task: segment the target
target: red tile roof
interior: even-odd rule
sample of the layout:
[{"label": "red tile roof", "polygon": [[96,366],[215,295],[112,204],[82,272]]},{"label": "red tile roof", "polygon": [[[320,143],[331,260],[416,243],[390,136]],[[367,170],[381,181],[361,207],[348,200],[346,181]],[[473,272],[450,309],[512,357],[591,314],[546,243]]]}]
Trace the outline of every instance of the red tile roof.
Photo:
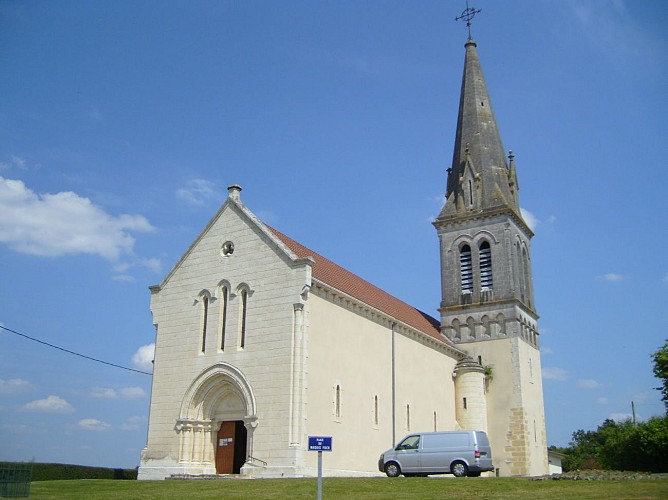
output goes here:
[{"label": "red tile roof", "polygon": [[447,344],[451,343],[440,334],[440,324],[438,320],[400,300],[315,252],[311,250],[273,228],[267,228],[293,252],[300,258],[311,256],[315,261],[312,270],[312,277],[340,291],[345,293],[378,310],[418,330]]}]

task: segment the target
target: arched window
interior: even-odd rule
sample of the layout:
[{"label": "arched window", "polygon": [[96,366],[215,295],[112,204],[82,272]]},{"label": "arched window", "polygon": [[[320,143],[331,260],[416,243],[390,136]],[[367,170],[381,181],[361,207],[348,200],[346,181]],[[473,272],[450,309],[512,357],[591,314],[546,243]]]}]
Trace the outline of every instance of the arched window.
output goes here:
[{"label": "arched window", "polygon": [[340,418],[341,414],[341,392],[340,385],[337,385],[335,391],[335,416],[337,419]]},{"label": "arched window", "polygon": [[221,338],[220,349],[224,351],[225,345],[226,330],[227,316],[227,310],[229,298],[229,292],[227,286],[223,286],[221,289],[221,319],[220,317]]},{"label": "arched window", "polygon": [[406,427],[407,431],[410,431],[410,404],[407,404],[406,407]]},{"label": "arched window", "polygon": [[245,348],[246,328],[247,318],[248,294],[247,290],[243,289],[240,293],[241,297],[240,334],[240,348]]},{"label": "arched window", "polygon": [[472,268],[472,258],[470,245],[463,245],[460,250],[460,263],[461,285],[462,293],[472,293],[473,289]]},{"label": "arched window", "polygon": [[206,339],[208,318],[209,298],[208,296],[204,295],[201,300],[202,307],[201,324],[201,352],[204,353],[206,348]]},{"label": "arched window", "polygon": [[529,264],[527,252],[525,247],[522,247],[522,253],[523,277],[524,289],[527,305],[532,308],[531,299],[531,286],[529,272]]},{"label": "arched window", "polygon": [[461,327],[459,319],[455,318],[452,322],[452,327],[454,334],[453,334],[455,339],[461,339]]},{"label": "arched window", "polygon": [[489,242],[485,241],[481,243],[479,248],[480,268],[480,285],[482,291],[491,290],[493,282],[492,277],[492,265],[491,250]]}]

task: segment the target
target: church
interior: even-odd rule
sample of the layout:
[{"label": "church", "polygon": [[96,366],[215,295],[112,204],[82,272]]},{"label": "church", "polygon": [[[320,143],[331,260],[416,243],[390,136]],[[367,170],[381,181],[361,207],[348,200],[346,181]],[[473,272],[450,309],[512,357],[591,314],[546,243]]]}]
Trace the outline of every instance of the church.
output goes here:
[{"label": "church", "polygon": [[378,475],[378,455],[412,431],[485,430],[489,436],[496,473],[501,476],[535,476],[549,473],[537,320],[533,296],[530,244],[533,233],[520,214],[517,173],[513,155],[503,148],[474,40],[465,43],[465,60],[452,166],[447,171],[446,203],[434,223],[440,249],[442,292],[438,319],[411,306],[264,223],[242,201],[241,186],[231,185],[224,203],[160,284],[150,287],[156,344],[147,443],[140,458],[139,479],[163,479],[175,476],[234,474],[250,477],[300,477],[317,475],[317,453],[308,450],[308,436],[332,436],[332,451],[325,454],[324,476]]}]

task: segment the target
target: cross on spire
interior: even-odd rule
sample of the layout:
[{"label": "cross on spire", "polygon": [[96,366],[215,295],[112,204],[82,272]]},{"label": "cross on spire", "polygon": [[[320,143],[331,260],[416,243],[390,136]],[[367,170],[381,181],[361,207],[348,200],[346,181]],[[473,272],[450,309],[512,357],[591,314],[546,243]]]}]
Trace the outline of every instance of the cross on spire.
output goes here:
[{"label": "cross on spire", "polygon": [[455,18],[455,21],[463,20],[466,21],[466,25],[468,30],[468,40],[472,40],[470,25],[471,27],[471,22],[475,15],[476,14],[481,12],[481,9],[476,9],[473,7],[469,7],[468,0],[466,2],[466,10],[462,11],[461,15]]}]

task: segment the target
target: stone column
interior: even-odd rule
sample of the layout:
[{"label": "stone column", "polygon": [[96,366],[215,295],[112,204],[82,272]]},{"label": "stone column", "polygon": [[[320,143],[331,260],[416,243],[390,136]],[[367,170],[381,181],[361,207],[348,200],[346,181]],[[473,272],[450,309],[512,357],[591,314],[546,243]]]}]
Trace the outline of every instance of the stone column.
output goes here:
[{"label": "stone column", "polygon": [[204,446],[203,453],[202,463],[208,465],[213,464],[214,459],[214,455],[215,445],[214,440],[216,439],[213,428],[215,424],[211,421],[204,423],[203,428],[204,433],[203,446]]},{"label": "stone column", "polygon": [[303,382],[304,375],[303,370],[303,338],[304,316],[304,304],[300,303],[293,304],[294,309],[292,353],[291,395],[290,432],[290,446],[297,447],[300,445],[301,439],[302,394]]},{"label": "stone column", "polygon": [[183,464],[191,463],[192,457],[193,439],[192,430],[192,422],[186,418],[178,421],[175,430],[180,434],[180,445],[179,462]]}]

